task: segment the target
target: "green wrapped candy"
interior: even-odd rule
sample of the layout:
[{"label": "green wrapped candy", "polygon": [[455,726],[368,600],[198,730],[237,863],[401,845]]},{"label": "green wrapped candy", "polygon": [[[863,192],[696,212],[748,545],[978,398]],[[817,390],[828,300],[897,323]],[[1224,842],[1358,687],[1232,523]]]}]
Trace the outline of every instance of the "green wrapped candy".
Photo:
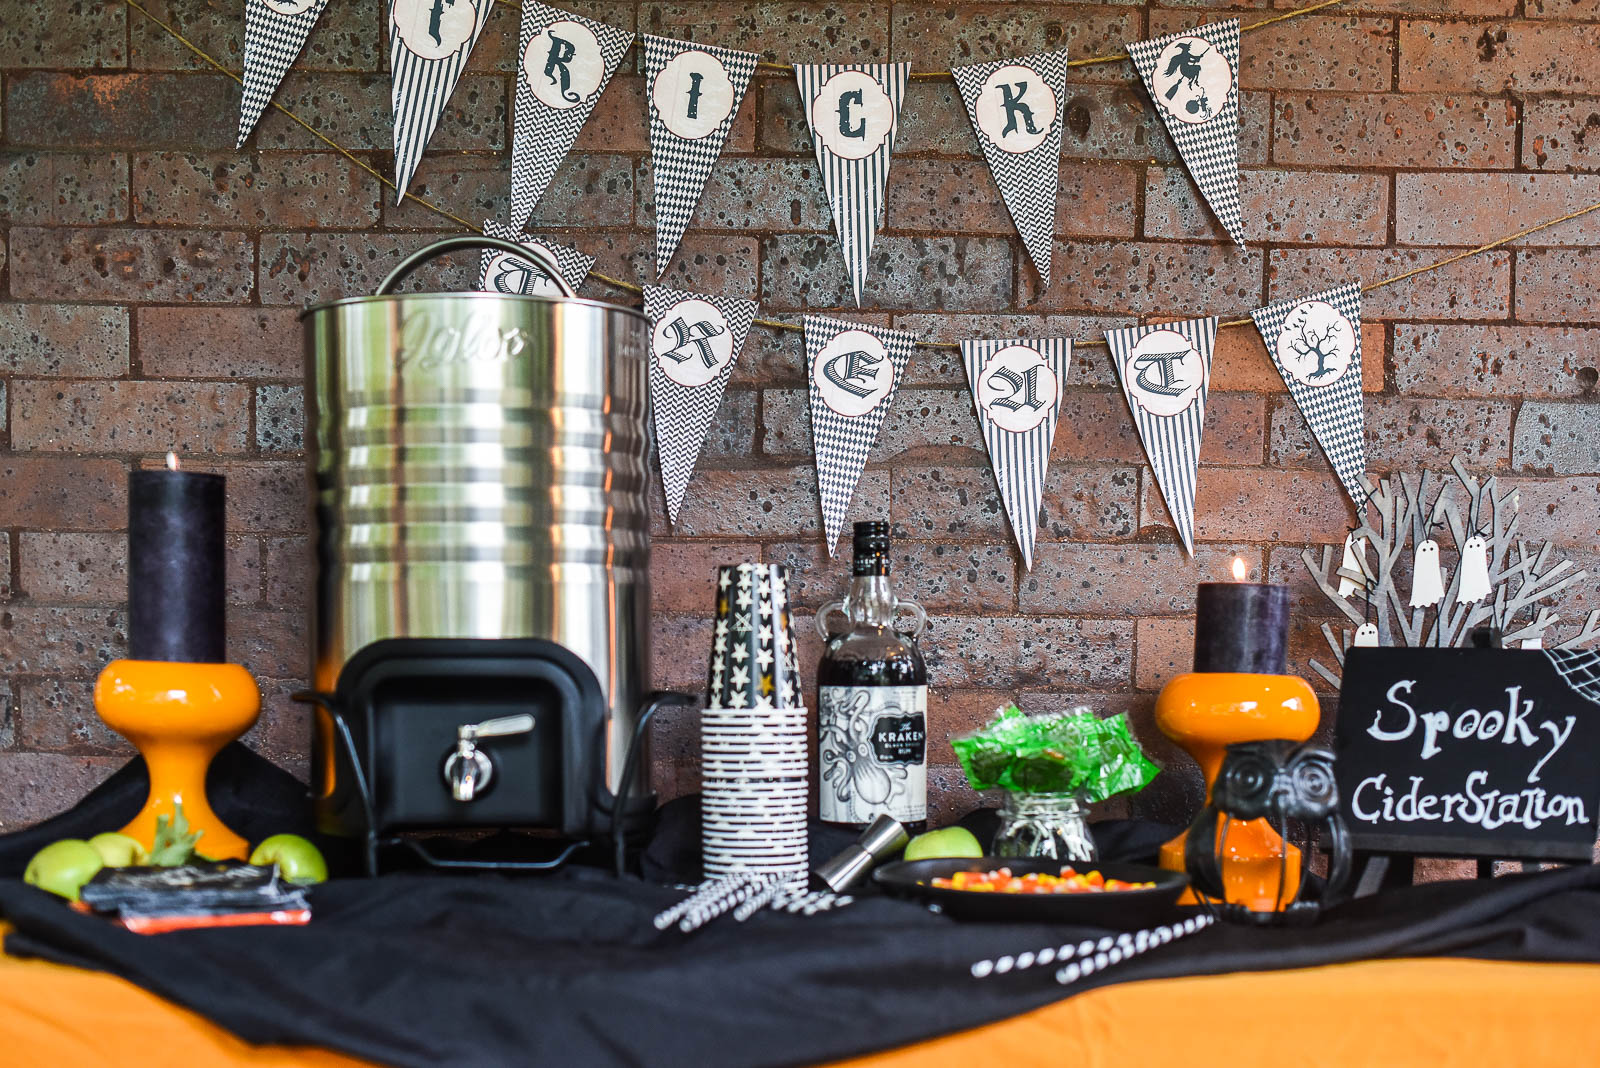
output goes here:
[{"label": "green wrapped candy", "polygon": [[1058,714],[1028,715],[1014,704],[998,710],[989,724],[977,731],[952,739],[953,747],[974,790],[1003,789],[1026,793],[1078,793],[1091,802],[1101,801],[1120,793],[1141,790],[1159,771],[1146,757],[1129,731],[1125,714],[1101,719],[1085,707]]}]

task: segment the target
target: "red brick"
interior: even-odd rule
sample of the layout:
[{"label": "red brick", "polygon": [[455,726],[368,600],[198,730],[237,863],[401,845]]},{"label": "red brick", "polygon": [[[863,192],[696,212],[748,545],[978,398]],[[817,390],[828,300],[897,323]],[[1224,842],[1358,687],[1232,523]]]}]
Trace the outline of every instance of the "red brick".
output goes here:
[{"label": "red brick", "polygon": [[7,831],[17,830],[65,811],[75,804],[125,762],[122,757],[88,757],[29,752],[0,752],[0,829]]},{"label": "red brick", "polygon": [[147,21],[116,0],[89,0],[85,3],[20,5],[8,11],[5,21],[0,27],[0,53],[7,68],[43,67],[48,68],[117,68],[127,65],[126,36],[128,21]]},{"label": "red brick", "polygon": [[[1241,45],[1239,83],[1244,89],[1287,90],[1383,90],[1391,88],[1394,47],[1393,19],[1363,18],[1341,14],[1317,15],[1301,17],[1250,31]],[[1156,10],[1149,15],[1151,36],[1187,29],[1198,21],[1194,12]]]},{"label": "red brick", "polygon": [[126,618],[120,609],[81,606],[55,607],[13,602],[0,608],[0,661],[18,674],[82,674],[86,670],[93,673],[126,651]]},{"label": "red brick", "polygon": [[[1014,610],[1016,599],[1016,571],[1019,558],[1010,544],[958,544],[906,540],[893,545],[891,579],[896,597],[918,602],[931,614],[1007,614]],[[810,608],[844,596],[850,583],[846,552],[829,561],[822,546],[814,543],[769,548],[769,559],[788,564],[796,574],[797,597]],[[783,549],[780,557],[771,550]]]},{"label": "red brick", "polygon": [[1093,620],[1027,616],[958,617],[934,615],[921,645],[928,665],[930,686],[983,687],[1019,687],[1061,684],[1064,680],[1084,689],[1116,689],[1127,685],[1132,675],[1134,625],[1128,620]]},{"label": "red brick", "polygon": [[[896,59],[911,62],[915,71],[947,70],[953,65],[964,65],[1067,48],[1074,58],[1123,52],[1125,42],[1142,37],[1138,11],[1129,8],[1059,7],[1053,5],[939,4],[900,1],[894,4],[892,29]],[[1122,81],[1130,72],[1120,63],[1077,68],[1072,80],[1088,82]]]},{"label": "red brick", "polygon": [[1259,249],[1240,250],[1231,246],[1203,246],[1138,242],[1074,242],[1069,244],[1057,243],[1053,253],[1053,281],[1050,289],[1039,295],[1028,275],[1020,301],[1038,311],[1097,311],[1115,307],[1130,315],[1165,313],[1180,315],[1200,314],[1202,308],[1221,309],[1231,306],[1242,310],[1259,304],[1264,255]]},{"label": "red brick", "polygon": [[[1235,390],[1268,393],[1281,393],[1286,391],[1282,378],[1268,355],[1260,334],[1252,324],[1220,329],[1212,359],[1210,389],[1217,391]],[[1383,362],[1387,329],[1383,324],[1368,322],[1362,324],[1363,391],[1370,393],[1382,391],[1384,380]]]},{"label": "red brick", "polygon": [[[753,231],[788,231],[832,233],[832,221],[814,159],[764,159],[735,157],[719,161],[709,177],[689,226],[695,229],[732,230],[747,233]],[[641,197],[639,226],[653,228],[656,224],[653,199],[653,173],[649,160],[640,160],[639,188],[650,191]]]},{"label": "red brick", "polygon": [[133,157],[133,199],[135,215],[140,223],[199,226],[234,225],[292,229],[313,226],[336,227],[368,227],[377,223],[381,198],[380,184],[340,156],[331,153],[259,154],[167,152]]},{"label": "red brick", "polygon": [[1138,651],[1135,684],[1140,691],[1158,691],[1175,676],[1192,671],[1194,620],[1186,616],[1179,618],[1142,618],[1137,620],[1136,637]]},{"label": "red brick", "polygon": [[1592,279],[1600,268],[1600,253],[1592,248],[1521,251],[1516,252],[1516,318],[1523,321],[1559,323],[1600,321],[1600,293],[1591,285],[1578,284],[1577,280]]},{"label": "red brick", "polygon": [[905,371],[905,385],[947,385],[952,382],[967,383],[966,374],[957,345],[961,340],[977,338],[1036,338],[1065,337],[1074,340],[1074,356],[1067,377],[1067,387],[1118,387],[1107,354],[1102,341],[1104,331],[1128,325],[1126,317],[1054,314],[973,314],[930,312],[896,314],[893,326],[916,335],[920,341],[946,343],[951,348],[918,347]]},{"label": "red brick", "polygon": [[[1195,534],[1198,541],[1321,542],[1341,539],[1352,515],[1348,501],[1331,471],[1292,471],[1202,466],[1199,472],[1195,512]],[[1144,512],[1155,525],[1170,526],[1170,521],[1153,478],[1145,479]]]},{"label": "red brick", "polygon": [[0,512],[7,525],[35,529],[98,530],[122,529],[126,522],[126,465],[120,461],[96,459],[26,457],[0,455]]},{"label": "red brick", "polygon": [[301,379],[305,370],[298,308],[194,307],[143,307],[136,312],[142,374],[152,377]]},{"label": "red brick", "polygon": [[[888,217],[891,226],[904,229],[1009,234],[1016,228],[985,163],[925,160],[900,160],[894,166],[888,188]],[[1061,163],[1055,222],[1056,234],[1132,237],[1134,233],[1133,205],[1136,198],[1137,176],[1133,168],[1068,160]]]},{"label": "red brick", "polygon": [[1277,163],[1353,166],[1510,168],[1515,162],[1518,115],[1513,103],[1504,99],[1455,93],[1415,94],[1285,94],[1277,96],[1272,155]]},{"label": "red brick", "polygon": [[[6,139],[10,146],[58,146],[78,149],[117,148],[148,150],[171,147],[232,149],[237,133],[238,84],[221,75],[123,74],[77,75],[37,72],[8,77],[5,88]],[[392,124],[388,129],[392,145]]]},{"label": "red brick", "polygon": [[264,559],[261,567],[265,602],[286,611],[304,612],[311,602],[315,564],[307,537],[272,537],[263,539]]},{"label": "red brick", "polygon": [[[1378,396],[1365,398],[1366,458],[1371,469],[1417,470],[1423,468],[1448,471],[1452,457],[1458,456],[1473,469],[1501,467],[1510,460],[1512,405],[1508,403]],[[1298,408],[1287,395],[1276,401],[1272,416],[1272,432],[1268,458],[1271,465],[1323,467],[1327,463]]]},{"label": "red brick", "polygon": [[[700,470],[694,479],[672,532],[684,536],[793,536],[797,532],[821,538],[821,515],[814,467],[809,463],[802,466],[748,470]],[[856,489],[848,520],[888,519],[888,473],[869,469],[864,473]],[[658,533],[667,534],[665,515],[658,516]],[[848,543],[840,551],[848,553]]]},{"label": "red brick", "polygon": [[1562,478],[1503,477],[1498,480],[1501,490],[1516,490],[1520,497],[1519,535],[1534,544],[1547,539],[1559,545],[1591,551],[1600,543],[1600,510],[1594,506],[1600,497],[1600,479],[1592,475]]},{"label": "red brick", "polygon": [[128,216],[127,157],[115,153],[75,154],[33,151],[0,152],[0,221],[38,225],[95,225],[124,221]]},{"label": "red brick", "polygon": [[[1387,242],[1389,203],[1387,176],[1375,174],[1245,170],[1239,177],[1246,240],[1251,242],[1380,245]],[[1204,204],[1187,171],[1180,168],[1151,168],[1146,173],[1145,236],[1230,240],[1208,205]]]},{"label": "red brick", "polygon": [[745,458],[754,454],[758,429],[757,407],[759,394],[755,390],[729,389],[724,395],[715,417],[707,432],[701,454],[702,459]]},{"label": "red brick", "polygon": [[1562,397],[1592,399],[1600,372],[1600,329],[1561,326],[1427,325],[1400,324],[1395,327],[1394,363],[1396,388],[1403,392],[1432,396]]},{"label": "red brick", "polygon": [[764,61],[785,63],[885,61],[889,60],[889,22],[886,4],[844,2],[821,5],[799,2],[700,2],[642,3],[638,16],[640,32],[758,52]]},{"label": "red brick", "polygon": [[[1455,16],[1480,17],[1507,16],[1515,14],[1518,6],[1517,0],[1363,0],[1360,6],[1363,11],[1375,13],[1420,14],[1439,14]],[[1302,6],[1300,0],[1274,0],[1274,7],[1292,9]],[[1530,7],[1547,0],[1531,0]]]},{"label": "red brick", "polygon": [[[1533,221],[1557,217],[1600,200],[1600,175],[1513,174],[1400,174],[1396,176],[1396,241],[1408,245],[1473,245],[1485,243],[1521,229]],[[1600,240],[1600,211],[1523,238],[1519,245],[1591,245]]]},{"label": "red brick", "polygon": [[266,757],[303,781],[308,781],[309,762],[306,750],[311,736],[311,714],[308,706],[293,699],[293,694],[306,688],[305,680],[258,678],[262,696],[262,707],[257,724],[240,739],[260,755]]},{"label": "red brick", "polygon": [[1525,167],[1551,171],[1593,171],[1600,168],[1600,97],[1561,98],[1531,97],[1523,103],[1522,156]]},{"label": "red brick", "polygon": [[717,572],[720,566],[751,562],[760,558],[759,546],[740,540],[657,540],[653,542],[651,561],[652,606],[659,613],[695,613],[710,614],[715,604]]},{"label": "red brick", "polygon": [[[291,68],[274,97],[274,102],[302,117],[323,134],[350,151],[391,151],[393,143],[391,80],[387,70],[365,74],[297,73]],[[502,151],[510,145],[507,79],[501,76],[466,74],[458,82],[427,145],[429,153],[451,150]],[[327,144],[270,106],[260,120],[248,146],[260,150],[327,151]],[[237,88],[225,109],[229,125],[224,148],[232,149],[237,131]],[[372,161],[386,177],[393,178],[392,165],[386,158]],[[142,145],[136,147],[212,147],[212,142],[191,145],[180,140],[178,144]]]},{"label": "red brick", "polygon": [[198,462],[184,465],[222,474],[227,478],[227,503],[225,521],[229,532],[298,534],[307,531],[309,515],[309,482],[304,461],[234,461],[223,463]]},{"label": "red brick", "polygon": [[1018,594],[1023,611],[1072,615],[1102,615],[1108,612],[1134,617],[1193,613],[1197,582],[1222,580],[1230,575],[1231,561],[1236,557],[1244,559],[1259,582],[1262,552],[1245,546],[1199,547],[1192,560],[1179,545],[1131,545],[1111,546],[1076,542],[1056,544],[1043,543],[1036,547],[1034,569],[1023,577]]},{"label": "red brick", "polygon": [[653,619],[652,635],[653,679],[656,688],[701,695],[705,693],[712,633],[711,616],[704,614],[683,615],[657,613]]},{"label": "red brick", "polygon": [[129,338],[128,313],[123,309],[107,307],[45,304],[0,304],[0,373],[33,376],[111,377],[125,375],[129,368]]},{"label": "red brick", "polygon": [[[880,430],[871,459],[881,460],[933,446],[981,449],[985,446],[967,390],[903,389],[898,392]],[[814,455],[808,392],[803,389],[763,391],[764,424],[763,453],[771,456]]]},{"label": "red brick", "polygon": [[84,299],[126,302],[234,302],[248,299],[253,291],[254,257],[253,241],[244,233],[225,231],[102,229],[62,230],[15,227],[11,232],[10,282],[12,295],[26,299],[71,301]]},{"label": "red brick", "polygon": [[[429,242],[422,236],[369,233],[313,233],[262,234],[260,273],[262,303],[269,304],[311,305],[346,297],[372,294],[385,275],[407,255]],[[476,251],[453,252],[430,262],[402,284],[402,291],[475,289],[478,258]]]},{"label": "red brick", "polygon": [[[1403,317],[1425,307],[1430,318],[1445,319],[1503,318],[1509,313],[1510,253],[1495,252],[1478,255],[1399,283],[1362,293],[1363,317],[1370,320]],[[1269,301],[1298,297],[1352,281],[1365,285],[1443,260],[1454,249],[1386,250],[1318,248],[1273,250],[1268,264]]]},{"label": "red brick", "polygon": [[[843,551],[830,557],[821,542],[782,542],[765,545],[763,552],[764,562],[784,565],[789,571],[789,593],[791,602],[797,609],[814,610],[823,604],[843,598],[851,581],[851,551],[843,544],[848,538],[841,537]],[[897,587],[901,584],[902,576],[891,568],[891,580]],[[730,560],[744,558],[735,554]]]},{"label": "red brick", "polygon": [[1551,474],[1600,474],[1600,408],[1592,403],[1562,403],[1524,402],[1517,415],[1512,461],[1520,469],[1536,468]]},{"label": "red brick", "polygon": [[[304,47],[293,63],[297,70],[382,70],[388,61],[386,9],[372,9],[359,5],[329,5],[322,13]],[[148,10],[235,72],[243,67],[243,7],[186,4],[179,0],[140,0]],[[208,70],[212,69],[152,20],[136,13],[129,14],[133,68],[156,70]]]},{"label": "red brick", "polygon": [[[13,555],[11,545],[11,538],[8,533],[0,532],[0,601],[8,600],[12,595],[12,567]],[[0,748],[5,748],[4,742],[0,739]]]},{"label": "red brick", "polygon": [[[1071,462],[1094,461],[1122,461],[1143,462],[1144,451],[1122,393],[1069,390],[1064,393],[1052,457]],[[1259,461],[1262,453],[1262,399],[1249,395],[1211,393],[1202,447],[1203,463],[1251,463]]]},{"label": "red brick", "polygon": [[172,448],[189,457],[243,452],[248,446],[249,392],[246,386],[165,382],[54,382],[46,380],[14,380],[12,447],[19,449],[83,452],[164,452]]},{"label": "red brick", "polygon": [[1472,89],[1493,92],[1512,90],[1527,92],[1593,92],[1600,84],[1600,73],[1594,65],[1574,61],[1574,56],[1594,54],[1600,47],[1600,27],[1523,21],[1494,22],[1400,22],[1400,90],[1407,91],[1443,89]]},{"label": "red brick", "polygon": [[1131,538],[1138,533],[1139,470],[1126,467],[1086,467],[1053,464],[1048,474],[1041,503],[1042,513],[1039,528],[1039,540],[1087,540],[1116,541]]},{"label": "red brick", "polygon": [[948,539],[979,539],[990,542],[1001,542],[1012,535],[990,468],[979,461],[969,466],[902,463],[895,466],[893,476],[894,537],[899,538],[924,538],[940,541]]},{"label": "red brick", "polygon": [[265,610],[255,607],[230,609],[227,621],[227,652],[229,660],[241,664],[254,675],[291,678],[303,676],[310,664],[307,613]]},{"label": "red brick", "polygon": [[134,755],[133,747],[113,730],[104,724],[96,713],[93,698],[94,678],[63,679],[53,678],[27,679],[21,682],[18,695],[17,738],[20,747],[25,749],[90,754],[120,755],[124,758]]},{"label": "red brick", "polygon": [[[932,306],[962,311],[1009,305],[1012,291],[1013,248],[1008,240],[991,237],[917,237],[882,234],[875,240],[862,299],[867,307],[920,309]],[[762,282],[760,300],[763,306],[790,309],[842,308],[853,305],[854,300],[837,241],[831,236],[779,235],[761,241]]]},{"label": "red brick", "polygon": [[[571,153],[563,160],[532,216],[532,229],[545,225],[558,227],[627,226],[634,222],[635,160],[621,155]],[[407,190],[478,227],[486,219],[506,220],[510,213],[510,188],[504,156],[425,155]],[[391,194],[381,197],[385,226],[392,229],[461,231],[461,224],[408,198],[398,206]],[[294,226],[327,225],[314,219]],[[339,164],[347,170],[355,169],[340,158]]]},{"label": "red brick", "polygon": [[[584,239],[572,238],[587,252],[596,256],[595,274],[603,273],[635,284],[650,283],[697,292],[752,298],[757,296],[758,242],[744,235],[695,233],[689,232],[676,249],[664,275],[656,277],[654,236],[648,233],[594,234]],[[606,294],[606,299],[637,305],[638,296],[620,294],[613,287],[595,290]]]}]

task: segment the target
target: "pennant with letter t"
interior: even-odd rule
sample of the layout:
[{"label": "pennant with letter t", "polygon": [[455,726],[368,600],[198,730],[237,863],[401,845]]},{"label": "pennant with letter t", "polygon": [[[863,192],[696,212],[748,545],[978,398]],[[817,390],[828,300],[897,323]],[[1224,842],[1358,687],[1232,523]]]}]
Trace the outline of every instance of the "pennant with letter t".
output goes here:
[{"label": "pennant with letter t", "polygon": [[391,64],[397,203],[403,201],[404,193],[472,50],[488,19],[495,0],[392,0],[390,11]]},{"label": "pennant with letter t", "polygon": [[1127,44],[1128,50],[1182,158],[1208,204],[1237,245],[1245,245],[1238,185],[1238,83],[1240,24],[1236,17],[1150,40]]},{"label": "pennant with letter t", "polygon": [[241,148],[250,135],[289,68],[297,57],[329,0],[245,0],[245,34],[241,106],[236,148]]},{"label": "pennant with letter t", "polygon": [[[478,289],[490,292],[527,295],[556,295],[560,290],[549,277],[547,270],[532,259],[519,257],[497,249],[486,249],[480,259]],[[586,278],[596,258],[566,245],[550,243],[491,220],[486,220],[482,231],[488,236],[513,241],[538,249],[557,264],[562,277],[575,291]]]},{"label": "pennant with letter t", "polygon": [[877,227],[883,214],[884,198],[898,116],[909,74],[910,63],[887,64],[815,64],[794,66],[800,97],[813,138],[815,152],[857,307],[861,305],[862,291]]},{"label": "pennant with letter t", "polygon": [[820,499],[828,550],[832,555],[859,478],[893,400],[914,344],[914,336],[905,332],[808,314],[803,320],[812,429]]},{"label": "pennant with letter t", "polygon": [[1064,337],[1033,340],[962,340],[962,356],[1000,494],[1028,571],[1031,567],[1042,493],[1064,385],[1070,370],[1072,342]]},{"label": "pennant with letter t", "polygon": [[1001,60],[954,68],[951,72],[964,100],[969,117],[1004,202],[1045,288],[1049,286],[1052,244],[1059,182],[1059,161],[1065,100],[1067,53],[1063,50],[1019,59]]},{"label": "pennant with letter t", "polygon": [[1303,299],[1279,301],[1250,313],[1290,393],[1351,499],[1360,506],[1368,494],[1364,448],[1364,421],[1360,302],[1360,287],[1348,284]]},{"label": "pennant with letter t", "polygon": [[1131,409],[1136,426],[1174,525],[1187,551],[1193,555],[1194,501],[1210,366],[1219,321],[1215,316],[1172,323],[1107,331],[1106,336],[1114,368]]}]

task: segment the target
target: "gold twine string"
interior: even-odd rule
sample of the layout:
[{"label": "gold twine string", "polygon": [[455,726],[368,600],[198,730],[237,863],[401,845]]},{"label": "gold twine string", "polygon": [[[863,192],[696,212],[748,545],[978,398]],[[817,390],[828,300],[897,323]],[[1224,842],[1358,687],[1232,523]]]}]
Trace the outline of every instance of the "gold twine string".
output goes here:
[{"label": "gold twine string", "polygon": [[[1431,263],[1362,286],[1362,292],[1368,292],[1430,272],[1482,253],[1504,246],[1523,237],[1600,210],[1597,202]],[[272,107],[365,172],[392,192],[400,192],[393,181],[357,155],[318,130],[285,106],[272,99]],[[243,79],[135,0],[124,0],[125,4],[152,21],[204,62],[242,86]],[[406,190],[402,197],[481,235],[484,230],[453,212]],[[1344,1],[1324,0],[1317,4],[1278,15],[1241,28],[1249,30],[1301,16]],[[644,293],[639,285],[591,270],[590,277],[635,295]],[[802,325],[755,317],[752,323],[774,330],[801,332]],[[1084,65],[1127,59],[1126,53],[1074,61],[1070,65]],[[919,347],[948,350],[960,349],[958,343],[917,341]],[[1100,340],[1073,341],[1074,349],[1106,347],[1107,341]],[[1220,322],[1219,327],[1228,328],[1252,325],[1253,319],[1241,318]],[[910,76],[929,78],[948,76],[948,72],[919,72]],[[519,7],[513,0],[496,0],[512,7]],[[760,64],[785,70],[792,67],[775,64]]]}]

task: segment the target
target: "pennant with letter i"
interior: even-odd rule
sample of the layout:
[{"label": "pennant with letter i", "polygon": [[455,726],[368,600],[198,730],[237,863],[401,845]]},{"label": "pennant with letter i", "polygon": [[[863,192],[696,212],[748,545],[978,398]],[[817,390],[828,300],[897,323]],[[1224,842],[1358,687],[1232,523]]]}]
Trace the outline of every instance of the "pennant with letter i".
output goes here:
[{"label": "pennant with letter i", "polygon": [[1364,418],[1361,340],[1360,287],[1348,284],[1303,299],[1279,301],[1250,313],[1281,376],[1350,498],[1360,506],[1368,494],[1364,448]]},{"label": "pennant with letter i", "polygon": [[512,163],[511,225],[524,226],[634,39],[635,34],[528,0],[522,6],[515,102]]},{"label": "pennant with letter i", "polygon": [[495,0],[392,0],[390,10],[391,67],[397,202],[403,201],[405,190],[466,63],[471,50],[485,26]]},{"label": "pennant with letter i", "polygon": [[674,524],[705,439],[721,402],[729,378],[758,308],[755,300],[707,296],[661,287],[644,287],[644,307],[652,326],[650,387],[660,465],[669,518]]},{"label": "pennant with letter i", "polygon": [[677,248],[723,146],[759,59],[757,54],[677,41],[645,34],[646,83],[653,173],[654,207],[656,218],[656,277],[661,277]]},{"label": "pennant with letter i", "polygon": [[1064,337],[1033,340],[962,340],[962,357],[1000,493],[1028,571],[1031,567],[1042,493],[1064,385],[1070,370],[1072,342]]},{"label": "pennant with letter i", "polygon": [[910,63],[888,64],[815,64],[794,66],[802,104],[812,134],[815,152],[857,306],[861,305],[862,292],[876,230],[883,213],[885,191],[898,116],[910,70]]},{"label": "pennant with letter i", "polygon": [[1046,288],[1049,284],[1059,178],[1059,161],[1066,93],[1067,52],[1062,50],[1019,59],[1001,60],[954,68],[951,72],[960,91],[983,153],[1020,237]]},{"label": "pennant with letter i", "polygon": [[[522,258],[497,249],[486,249],[480,259],[478,287],[482,291],[527,295],[557,295],[561,291],[550,278],[546,269],[531,258]],[[538,249],[559,267],[562,278],[574,290],[578,289],[592,268],[595,258],[567,245],[551,243],[491,220],[486,220],[482,231],[488,236],[512,241]]]},{"label": "pennant with letter i", "polygon": [[1198,188],[1234,242],[1243,248],[1244,236],[1238,186],[1238,83],[1240,24],[1236,17],[1150,40],[1127,44],[1127,49]]},{"label": "pennant with letter i", "polygon": [[245,35],[241,106],[236,148],[241,148],[250,135],[289,68],[297,57],[329,0],[245,0]]},{"label": "pennant with letter i", "polygon": [[1194,500],[1211,360],[1219,321],[1215,316],[1173,323],[1108,331],[1106,336],[1115,370],[1131,409],[1142,442],[1171,517],[1187,551],[1193,555]]},{"label": "pennant with letter i", "polygon": [[803,321],[812,427],[820,500],[829,555],[833,552],[857,484],[910,357],[914,339],[910,333],[807,314]]}]

